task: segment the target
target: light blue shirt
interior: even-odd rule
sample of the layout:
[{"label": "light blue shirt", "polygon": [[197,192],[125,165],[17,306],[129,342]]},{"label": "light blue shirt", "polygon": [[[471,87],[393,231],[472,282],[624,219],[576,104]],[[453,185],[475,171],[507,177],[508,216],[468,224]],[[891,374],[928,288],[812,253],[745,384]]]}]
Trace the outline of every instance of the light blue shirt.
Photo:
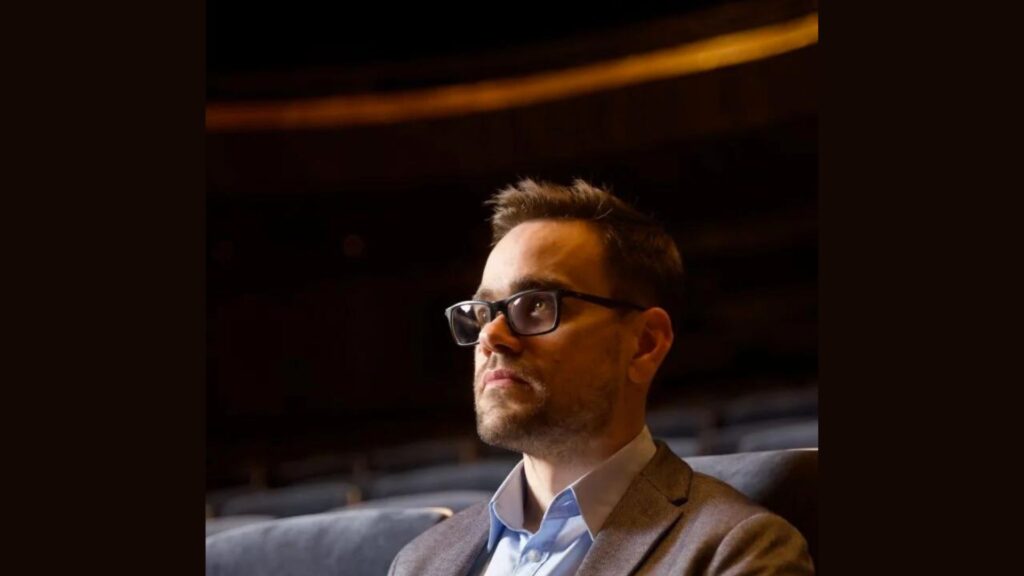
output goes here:
[{"label": "light blue shirt", "polygon": [[486,552],[489,557],[478,574],[484,576],[551,576],[575,574],[604,523],[635,477],[657,452],[650,433],[645,426],[639,435],[608,459],[557,494],[546,511],[536,534],[524,529],[524,494],[527,487],[522,460],[511,472],[489,502],[490,528]]}]

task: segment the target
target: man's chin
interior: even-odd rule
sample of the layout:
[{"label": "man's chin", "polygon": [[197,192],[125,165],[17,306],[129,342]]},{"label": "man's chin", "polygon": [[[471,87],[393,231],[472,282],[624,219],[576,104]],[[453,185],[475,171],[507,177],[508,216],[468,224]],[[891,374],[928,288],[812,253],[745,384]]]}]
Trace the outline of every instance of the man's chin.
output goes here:
[{"label": "man's chin", "polygon": [[530,417],[516,418],[486,418],[477,420],[477,431],[481,441],[491,446],[515,452],[539,456],[566,458],[575,442],[570,442],[558,431],[544,425],[542,417],[534,414]]},{"label": "man's chin", "polygon": [[515,452],[525,452],[530,436],[523,431],[504,427],[490,426],[483,424],[477,427],[478,435],[481,441],[488,445],[499,448]]},{"label": "man's chin", "polygon": [[526,406],[511,406],[507,404],[491,405],[478,406],[477,413],[477,419],[478,427],[497,430],[525,428],[534,411],[528,410]]},{"label": "man's chin", "polygon": [[477,430],[481,440],[490,445],[513,450],[517,449],[522,440],[529,437],[532,429],[533,414],[523,410],[512,409],[508,406],[493,406],[478,412],[477,423]]}]

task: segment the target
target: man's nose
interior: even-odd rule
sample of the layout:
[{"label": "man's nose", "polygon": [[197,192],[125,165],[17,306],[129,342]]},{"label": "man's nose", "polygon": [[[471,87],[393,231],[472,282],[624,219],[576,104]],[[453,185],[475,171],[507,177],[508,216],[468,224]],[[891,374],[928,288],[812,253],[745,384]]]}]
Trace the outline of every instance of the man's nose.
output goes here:
[{"label": "man's nose", "polygon": [[516,354],[521,351],[522,345],[520,337],[513,333],[510,328],[504,313],[499,313],[493,320],[483,326],[480,333],[479,340],[479,344],[482,348],[485,354],[489,355],[494,352],[506,354]]}]

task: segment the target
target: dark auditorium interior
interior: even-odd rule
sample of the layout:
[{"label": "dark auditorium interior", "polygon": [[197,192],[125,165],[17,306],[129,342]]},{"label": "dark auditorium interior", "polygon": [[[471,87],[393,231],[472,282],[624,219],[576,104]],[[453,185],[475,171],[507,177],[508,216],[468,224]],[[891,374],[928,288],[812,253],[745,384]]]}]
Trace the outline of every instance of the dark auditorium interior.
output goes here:
[{"label": "dark auditorium interior", "polygon": [[206,6],[206,512],[207,522],[249,517],[275,518],[414,502],[422,494],[443,494],[438,504],[457,509],[492,494],[519,456],[484,444],[476,436],[471,385],[474,353],[453,343],[442,311],[473,294],[491,246],[486,199],[497,190],[526,177],[565,184],[578,177],[605,186],[663,222],[680,247],[686,271],[682,316],[674,319],[676,342],[650,393],[648,427],[682,458],[818,447],[818,200],[819,58],[817,1],[715,0],[624,8],[613,3],[564,12],[521,4],[467,8],[424,6],[397,14],[387,3],[353,9],[291,3],[277,7],[210,0]]}]

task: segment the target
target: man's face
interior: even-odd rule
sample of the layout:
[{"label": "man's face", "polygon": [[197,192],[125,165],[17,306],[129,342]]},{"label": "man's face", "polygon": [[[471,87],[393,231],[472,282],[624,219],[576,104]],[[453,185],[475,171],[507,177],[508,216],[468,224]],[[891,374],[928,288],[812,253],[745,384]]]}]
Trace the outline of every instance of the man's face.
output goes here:
[{"label": "man's face", "polygon": [[[486,443],[532,454],[561,454],[604,432],[621,401],[629,356],[625,346],[624,322],[620,312],[567,296],[561,301],[561,320],[555,332],[527,337],[512,334],[502,314],[484,327],[475,350],[475,402],[478,432]],[[530,288],[563,288],[607,297],[612,296],[603,246],[598,232],[585,222],[542,220],[518,224],[495,247],[488,258],[477,297],[493,301]]]}]

